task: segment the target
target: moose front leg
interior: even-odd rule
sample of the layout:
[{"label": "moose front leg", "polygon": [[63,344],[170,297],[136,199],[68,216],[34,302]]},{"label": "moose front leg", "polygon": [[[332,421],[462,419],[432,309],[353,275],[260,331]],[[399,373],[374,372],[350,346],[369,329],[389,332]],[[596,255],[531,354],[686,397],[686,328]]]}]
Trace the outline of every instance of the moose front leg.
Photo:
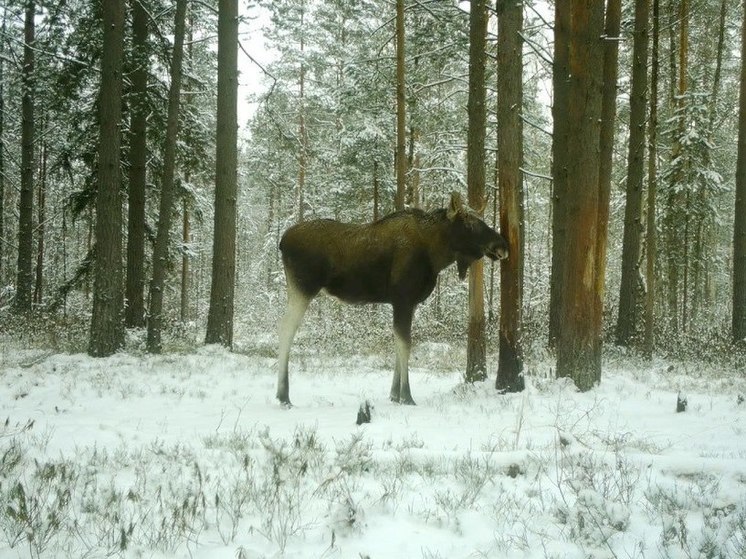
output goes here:
[{"label": "moose front leg", "polygon": [[411,328],[414,311],[414,307],[406,305],[401,306],[394,306],[394,323],[396,354],[396,362],[390,396],[391,400],[400,403],[410,405],[416,405],[411,395],[408,374],[408,364],[411,348]]}]

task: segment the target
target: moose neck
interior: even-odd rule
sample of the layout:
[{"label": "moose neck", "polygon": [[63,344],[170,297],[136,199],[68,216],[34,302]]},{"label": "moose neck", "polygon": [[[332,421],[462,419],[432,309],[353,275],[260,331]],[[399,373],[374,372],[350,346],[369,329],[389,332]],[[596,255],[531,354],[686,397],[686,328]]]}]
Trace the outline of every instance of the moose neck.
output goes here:
[{"label": "moose neck", "polygon": [[429,245],[429,250],[431,262],[437,273],[457,261],[458,254],[452,243],[452,222],[448,219],[445,208],[431,212],[432,220],[430,220],[430,225],[428,235],[432,241]]}]

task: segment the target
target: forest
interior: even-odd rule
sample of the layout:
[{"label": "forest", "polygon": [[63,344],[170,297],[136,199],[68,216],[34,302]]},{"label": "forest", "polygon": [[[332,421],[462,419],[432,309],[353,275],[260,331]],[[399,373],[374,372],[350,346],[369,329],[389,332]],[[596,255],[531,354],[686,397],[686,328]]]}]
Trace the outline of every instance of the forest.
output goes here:
[{"label": "forest", "polygon": [[[746,44],[746,12],[738,0],[358,0],[79,1],[6,0],[0,12],[0,396],[7,418],[0,436],[0,551],[26,556],[319,556],[526,557],[739,557],[746,552],[746,447],[740,439],[746,427]],[[348,306],[328,296],[313,300],[291,351],[294,407],[275,401],[279,330],[288,292],[278,244],[291,225],[319,218],[365,224],[402,210],[447,208],[454,192],[509,243],[508,259],[473,261],[463,281],[455,265],[445,269],[413,318],[411,370],[418,410],[389,401],[387,385],[395,360],[391,306]],[[371,423],[354,425],[357,409]]]}]

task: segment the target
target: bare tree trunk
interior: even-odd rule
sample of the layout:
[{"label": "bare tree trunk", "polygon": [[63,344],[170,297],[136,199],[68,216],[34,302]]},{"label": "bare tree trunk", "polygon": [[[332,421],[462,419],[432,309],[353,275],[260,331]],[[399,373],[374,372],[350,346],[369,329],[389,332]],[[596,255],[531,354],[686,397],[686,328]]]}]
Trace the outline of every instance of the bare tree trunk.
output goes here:
[{"label": "bare tree trunk", "polygon": [[568,134],[572,139],[567,148],[568,171],[567,210],[566,218],[572,226],[567,228],[565,253],[564,287],[560,315],[560,329],[557,347],[557,376],[571,378],[580,390],[588,390],[601,380],[601,326],[602,304],[596,281],[597,263],[595,259],[598,227],[600,118],[602,105],[603,49],[601,44],[604,22],[604,7],[602,1],[572,0],[572,16],[569,49],[570,82],[568,120]]},{"label": "bare tree trunk", "polygon": [[736,193],[733,250],[733,288],[732,333],[734,342],[744,342],[746,338],[746,13],[743,17],[739,109],[739,125],[738,148],[736,175]]},{"label": "bare tree trunk", "polygon": [[549,346],[554,347],[560,331],[560,313],[564,276],[565,257],[564,253],[567,222],[567,148],[569,144],[567,112],[569,108],[569,36],[571,17],[570,2],[556,2],[555,10],[553,76],[553,99],[552,114],[553,120],[552,153],[552,255],[550,287],[549,328]]},{"label": "bare tree trunk", "polygon": [[523,3],[519,1],[506,4],[497,0],[498,21],[497,68],[499,78],[497,95],[498,161],[500,208],[500,230],[509,243],[509,258],[501,262],[499,360],[496,383],[496,389],[512,392],[522,391],[525,386],[523,375],[522,320],[524,258],[523,179],[521,167],[523,162],[523,133],[522,108],[523,86],[522,80],[523,60],[522,53]]},{"label": "bare tree trunk", "polygon": [[[484,153],[486,130],[486,118],[485,47],[488,19],[486,0],[472,0],[470,14],[469,85],[469,91],[467,107],[468,121],[467,154],[467,177],[469,206],[483,210],[485,198],[485,176]],[[467,363],[465,377],[466,382],[486,380],[486,339],[485,330],[483,260],[474,261],[469,270],[469,306],[467,352]]]},{"label": "bare tree trunk", "polygon": [[397,188],[395,200],[395,209],[400,210],[404,208],[404,204],[406,189],[406,160],[405,156],[406,144],[405,67],[405,43],[404,0],[396,0],[396,118],[397,128],[396,151],[396,174]]},{"label": "bare tree trunk", "polygon": [[93,356],[109,356],[124,345],[124,303],[122,259],[122,200],[121,196],[120,143],[123,44],[124,34],[124,1],[111,1],[103,3],[103,43],[101,68],[100,113],[100,133],[95,235],[96,249],[94,276],[93,305],[90,336],[89,354]]},{"label": "bare tree trunk", "polygon": [[170,238],[171,215],[173,211],[176,146],[178,132],[184,36],[185,32],[186,0],[177,0],[176,6],[174,43],[171,66],[171,82],[169,92],[166,136],[164,141],[163,172],[157,232],[153,261],[153,275],[149,290],[150,299],[146,347],[150,353],[160,353],[162,349],[163,305],[163,293],[169,258],[168,250]]},{"label": "bare tree trunk", "polygon": [[35,3],[30,1],[26,3],[24,31],[24,52],[22,76],[21,178],[21,190],[20,194],[17,269],[15,308],[16,312],[29,312],[32,306],[32,285],[33,279],[32,270],[33,248],[33,190],[35,161],[34,152],[34,135],[35,131],[34,114],[34,75]]},{"label": "bare tree trunk", "polygon": [[659,59],[659,0],[653,0],[652,41],[650,95],[648,175],[646,234],[646,282],[644,352],[647,359],[652,359],[654,346],[655,307],[656,295],[656,278],[655,271],[657,255],[657,232],[656,227],[657,161],[658,89]]},{"label": "bare tree trunk", "polygon": [[148,35],[148,15],[140,0],[130,0],[132,15],[132,56],[134,60],[134,67],[131,77],[132,92],[130,106],[131,114],[129,148],[127,246],[127,260],[125,290],[126,301],[125,322],[128,327],[145,327],[145,306],[144,297],[145,275],[145,216],[147,165],[147,89],[149,56],[147,43]]},{"label": "bare tree trunk", "polygon": [[[191,278],[190,263],[191,255],[189,249],[191,241],[191,229],[190,198],[189,194],[185,192],[182,197],[182,259],[181,274],[180,297],[180,319],[182,323],[186,323],[190,317],[189,309]],[[187,73],[189,73],[193,65],[193,40],[194,18],[194,10],[189,8],[187,38],[187,45],[188,68]],[[184,180],[188,186],[191,182],[191,174],[188,168],[185,173]],[[185,95],[185,105],[191,105],[191,94]],[[270,216],[270,224],[272,223],[271,214]]]},{"label": "bare tree trunk", "polygon": [[[0,40],[0,285],[4,284],[6,248],[5,237],[5,175],[6,171],[5,166],[5,123],[4,119],[5,105],[4,75],[5,61],[5,42]],[[0,30],[0,35],[5,36],[6,32],[7,7],[3,7],[3,14],[2,27]]]},{"label": "bare tree trunk", "polygon": [[633,49],[633,65],[630,98],[630,129],[628,151],[627,182],[622,261],[622,274],[619,299],[619,310],[616,331],[616,344],[623,346],[629,346],[636,331],[637,322],[638,284],[641,234],[642,230],[641,217],[643,193],[646,113],[649,0],[635,0],[635,23]]},{"label": "bare tree trunk", "polygon": [[182,201],[182,242],[184,249],[184,254],[182,254],[181,278],[180,293],[180,319],[183,324],[190,319],[189,306],[190,274],[190,257],[187,253],[191,240],[191,230],[189,202],[185,196]]},{"label": "bare tree trunk", "polygon": [[377,221],[379,218],[379,188],[378,165],[378,161],[374,159],[373,166],[373,221]]},{"label": "bare tree trunk", "polygon": [[308,138],[306,126],[305,76],[306,70],[305,59],[303,59],[305,51],[304,32],[305,2],[301,0],[300,23],[301,29],[300,48],[301,58],[299,84],[299,138],[300,146],[298,183],[296,196],[297,212],[296,222],[300,222],[304,221],[305,202],[304,198],[305,194],[305,186],[308,161]]},{"label": "bare tree trunk", "polygon": [[212,280],[206,337],[206,343],[219,343],[228,347],[232,347],[235,281],[237,196],[237,86],[238,0],[219,0],[218,33],[218,85],[216,159],[216,180],[212,274]]},{"label": "bare tree trunk", "polygon": [[[46,217],[47,163],[48,155],[47,142],[43,139],[41,147],[39,177],[37,192],[37,247],[35,273],[35,279],[33,300],[35,305],[41,305],[43,297],[44,265],[45,247]],[[44,120],[42,117],[42,130]]]},{"label": "bare tree trunk", "polygon": [[597,265],[596,280],[596,288],[602,301],[605,285],[606,259],[612,169],[616,112],[618,65],[618,48],[620,37],[621,9],[621,0],[607,0],[603,62],[602,114],[601,118],[600,141],[598,232],[595,257]]},{"label": "bare tree trunk", "polygon": [[[682,289],[679,272],[682,266],[686,272],[686,246],[687,240],[685,230],[687,218],[686,197],[676,187],[682,178],[674,175],[667,199],[666,217],[668,288],[669,320],[672,333],[678,333],[685,322],[685,305],[679,306]],[[675,109],[679,114],[679,130],[672,149],[672,159],[680,157],[682,149],[679,139],[683,136],[685,123],[684,114],[686,102],[685,98],[688,88],[688,48],[689,0],[681,0],[678,13],[679,23],[678,70],[678,81],[672,96]],[[672,67],[676,65],[675,53],[672,53]],[[674,8],[676,3],[671,3]]]}]

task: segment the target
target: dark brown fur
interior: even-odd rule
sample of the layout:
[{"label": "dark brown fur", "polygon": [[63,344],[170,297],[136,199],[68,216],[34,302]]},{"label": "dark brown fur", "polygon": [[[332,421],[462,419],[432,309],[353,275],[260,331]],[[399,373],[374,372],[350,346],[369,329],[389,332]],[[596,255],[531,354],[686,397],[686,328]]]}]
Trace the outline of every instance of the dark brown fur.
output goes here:
[{"label": "dark brown fur", "polygon": [[310,300],[323,290],[345,302],[356,304],[375,303],[389,303],[393,306],[395,331],[397,338],[397,359],[391,393],[392,400],[413,405],[408,379],[408,360],[411,343],[411,323],[416,306],[427,298],[434,289],[439,271],[456,261],[462,280],[470,264],[485,255],[494,259],[507,257],[508,244],[503,237],[484,223],[473,211],[464,206],[459,195],[453,194],[449,208],[426,213],[420,210],[406,210],[394,213],[374,223],[363,225],[348,224],[330,220],[317,220],[300,223],[289,228],[283,236],[280,245],[288,286],[288,309],[282,324],[280,342],[280,365],[277,396],[282,403],[289,404],[288,363],[290,345]]}]

